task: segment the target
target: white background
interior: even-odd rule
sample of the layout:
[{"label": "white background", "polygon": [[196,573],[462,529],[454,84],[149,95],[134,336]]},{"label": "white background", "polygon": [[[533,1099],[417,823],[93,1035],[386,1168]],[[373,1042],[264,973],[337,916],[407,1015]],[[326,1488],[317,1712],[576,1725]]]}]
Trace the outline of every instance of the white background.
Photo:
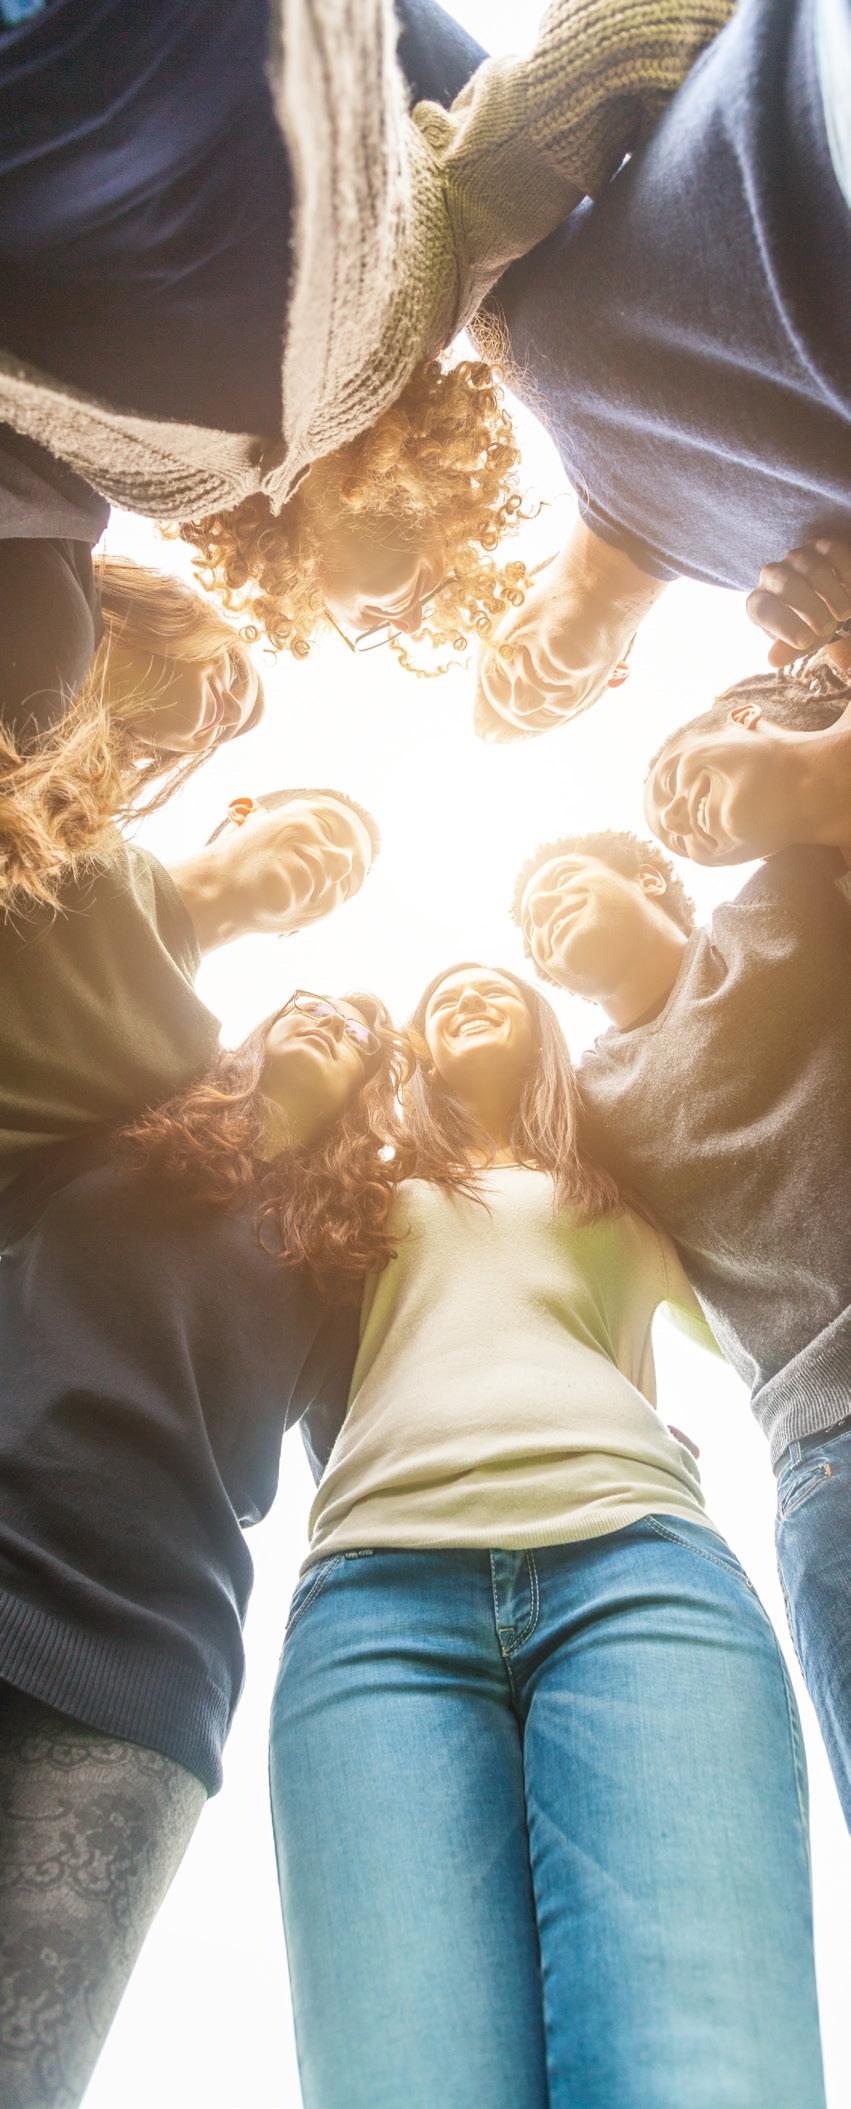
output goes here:
[{"label": "white background", "polygon": [[[262,728],[213,759],[180,800],[144,828],[143,839],[169,862],[202,842],[232,795],[286,785],[338,785],[370,806],[382,829],[383,853],[361,896],[320,927],[286,943],[251,938],[206,961],[198,985],[233,1042],[298,984],[333,991],[372,986],[404,1017],[433,971],[462,956],[523,968],[520,939],[506,915],[514,874],[531,847],[552,834],[607,825],[645,831],[639,797],[644,764],[665,732],[706,704],[717,688],[764,663],[764,641],[750,628],[738,598],[683,583],[668,590],[640,632],[631,679],[573,727],[520,747],[486,748],[472,737],[472,676],[461,670],[438,682],[414,681],[385,652],[354,659],[336,639],[316,649],[306,666],[263,660],[269,707]],[[268,1708],[289,1595],[303,1552],[311,1483],[299,1435],[285,1441],[279,1498],[267,1522],[250,1536],[257,1581],[247,1629],[247,1685],[226,1754],[224,1791],[210,1805],[148,1941],[86,2098],[88,2109],[297,2109],[299,2095],[267,1803],[266,1740]],[[738,1380],[661,1322],[657,1341],[660,1411],[698,1441],[709,1512],[742,1558],[775,1623],[799,1692],[810,1771],[817,1947],[830,2109],[851,2109],[851,2033],[848,2021],[851,1848],[809,1703],[794,1665],[773,1558],[774,1485],[766,1450]],[[489,0],[455,0],[454,12],[493,49],[517,44],[516,10]],[[532,418],[521,413],[527,488],[552,499],[562,487],[557,458]],[[109,544],[168,568],[182,559],[142,524],[113,516]],[[702,913],[737,891],[747,871],[711,873],[682,868]],[[523,533],[531,561],[559,544],[569,515],[561,500]],[[600,1021],[580,1003],[556,997],[575,1056],[592,1040]]]}]

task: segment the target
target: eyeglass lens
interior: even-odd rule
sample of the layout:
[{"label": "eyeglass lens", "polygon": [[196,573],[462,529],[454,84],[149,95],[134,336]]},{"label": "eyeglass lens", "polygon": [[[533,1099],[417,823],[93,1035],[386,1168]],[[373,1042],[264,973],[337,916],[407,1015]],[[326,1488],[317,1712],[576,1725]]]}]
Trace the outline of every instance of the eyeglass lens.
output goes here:
[{"label": "eyeglass lens", "polygon": [[342,1020],[344,1032],[355,1044],[368,1052],[376,1052],[380,1044],[377,1037],[369,1027],[357,1020],[346,1018],[335,1006],[320,998],[300,993],[293,997],[288,1008],[294,1008],[302,1013],[322,1018],[338,1017]]}]

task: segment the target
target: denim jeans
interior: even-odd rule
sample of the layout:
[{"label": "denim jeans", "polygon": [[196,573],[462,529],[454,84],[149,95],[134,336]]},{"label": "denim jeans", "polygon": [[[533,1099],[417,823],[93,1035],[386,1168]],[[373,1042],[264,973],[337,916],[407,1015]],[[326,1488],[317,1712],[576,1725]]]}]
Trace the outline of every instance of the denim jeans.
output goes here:
[{"label": "denim jeans", "polygon": [[851,1427],[838,1433],[791,1443],[778,1466],[777,1557],[794,1646],[821,1728],[846,1820],[851,1830],[851,1431]]},{"label": "denim jeans", "polygon": [[294,1595],[272,1712],[271,1789],[304,2109],[824,2109],[812,1942],[805,1772],[798,1718],[774,1633],[732,1552],[704,1526],[650,1517],[597,1541],[525,1552],[382,1551],[330,1555],[305,1574]]}]

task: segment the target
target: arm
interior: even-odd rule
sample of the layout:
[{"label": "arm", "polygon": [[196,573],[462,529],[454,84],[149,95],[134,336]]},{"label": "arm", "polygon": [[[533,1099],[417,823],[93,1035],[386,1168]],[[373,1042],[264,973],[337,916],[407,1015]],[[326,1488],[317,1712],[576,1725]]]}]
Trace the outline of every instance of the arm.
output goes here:
[{"label": "arm", "polygon": [[673,1245],[667,1238],[661,1237],[666,1285],[663,1301],[668,1314],[677,1329],[698,1345],[721,1359],[725,1359],[704,1312]]},{"label": "arm", "polygon": [[732,0],[579,0],[550,0],[529,56],[489,59],[479,68],[448,111],[433,103],[420,103],[413,116],[446,187],[447,206],[464,275],[455,327],[461,329],[507,265],[548,235],[584,196],[598,194],[626,156],[640,145],[702,51],[734,13]]},{"label": "arm", "polygon": [[563,549],[533,586],[520,610],[505,622],[479,661],[475,727],[483,738],[506,739],[546,731],[593,705],[615,677],[636,629],[663,590],[663,582],[641,569],[627,553],[598,536],[581,520],[577,520]]}]

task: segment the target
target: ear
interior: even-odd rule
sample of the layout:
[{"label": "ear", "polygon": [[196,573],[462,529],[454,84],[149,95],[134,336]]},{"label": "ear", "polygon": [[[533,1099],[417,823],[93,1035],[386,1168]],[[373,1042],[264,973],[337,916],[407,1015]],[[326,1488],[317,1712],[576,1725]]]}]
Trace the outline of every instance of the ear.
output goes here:
[{"label": "ear", "polygon": [[738,725],[744,729],[752,731],[761,723],[763,715],[758,703],[754,700],[742,702],[734,706],[728,713],[729,722]]},{"label": "ear", "polygon": [[667,881],[663,873],[653,866],[645,866],[640,869],[636,875],[638,885],[648,897],[659,897],[667,893]]}]

